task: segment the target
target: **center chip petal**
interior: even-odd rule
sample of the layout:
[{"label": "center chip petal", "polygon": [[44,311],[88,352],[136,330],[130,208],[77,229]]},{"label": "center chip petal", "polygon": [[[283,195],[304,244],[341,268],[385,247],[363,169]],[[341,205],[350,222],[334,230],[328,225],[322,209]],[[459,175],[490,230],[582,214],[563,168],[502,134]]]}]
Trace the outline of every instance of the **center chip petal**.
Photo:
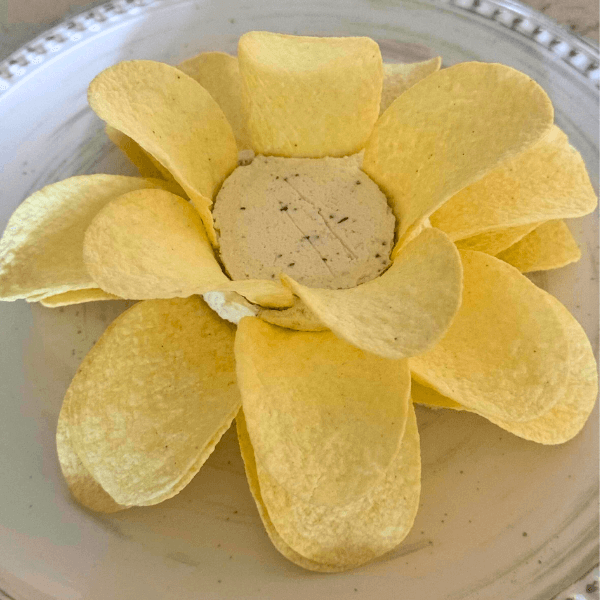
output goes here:
[{"label": "center chip petal", "polygon": [[224,183],[217,197],[213,211],[223,265],[234,280],[254,278],[277,280],[282,272],[306,285],[334,289],[351,288],[375,278],[390,266],[390,254],[394,241],[395,219],[384,195],[373,181],[360,169],[357,157],[312,159],[257,156],[248,166],[239,166]]}]

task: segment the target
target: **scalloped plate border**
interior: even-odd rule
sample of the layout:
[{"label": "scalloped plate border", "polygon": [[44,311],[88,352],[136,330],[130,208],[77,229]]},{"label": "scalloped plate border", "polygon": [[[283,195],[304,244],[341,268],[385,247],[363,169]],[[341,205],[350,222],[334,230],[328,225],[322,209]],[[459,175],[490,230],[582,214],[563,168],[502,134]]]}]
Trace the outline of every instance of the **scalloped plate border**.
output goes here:
[{"label": "scalloped plate border", "polygon": [[[532,42],[549,50],[564,61],[577,76],[582,76],[592,90],[600,90],[600,53],[598,47],[588,41],[569,32],[548,17],[529,7],[514,0],[427,0],[434,4],[448,5],[496,22],[520,34]],[[68,19],[29,42],[0,63],[0,98],[15,87],[17,83],[27,76],[33,74],[38,67],[60,53],[65,52],[121,22],[129,16],[133,16],[150,7],[161,5],[165,0],[113,0]]]}]

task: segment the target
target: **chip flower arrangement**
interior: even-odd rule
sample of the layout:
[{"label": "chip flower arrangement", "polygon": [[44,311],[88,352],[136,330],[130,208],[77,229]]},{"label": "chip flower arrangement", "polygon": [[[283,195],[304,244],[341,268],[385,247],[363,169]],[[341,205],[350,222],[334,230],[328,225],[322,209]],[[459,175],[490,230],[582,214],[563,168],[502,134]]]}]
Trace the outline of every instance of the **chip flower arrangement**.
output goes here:
[{"label": "chip flower arrangement", "polygon": [[25,200],[12,215],[0,244],[0,297],[5,300],[28,299],[50,307],[113,298],[140,300],[110,325],[83,361],[66,394],[57,427],[58,458],[72,494],[82,505],[103,513],[156,504],[177,494],[193,478],[235,418],[249,485],[268,534],[280,553],[304,568],[331,573],[357,567],[395,548],[411,529],[419,504],[421,464],[414,403],[474,412],[515,435],[544,444],[561,444],[580,432],[594,406],[597,392],[596,362],[585,332],[566,308],[522,273],[560,267],[581,257],[564,219],[589,214],[598,204],[581,157],[554,122],[552,104],[540,86],[524,74],[502,65],[471,62],[440,70],[440,58],[415,64],[383,65],[378,45],[368,38],[314,38],[251,31],[240,38],[237,58],[218,52],[203,53],[175,67],[152,61],[124,61],[100,73],[89,86],[89,104],[107,124],[107,133],[137,166],[142,176],[84,175],[47,186]]}]

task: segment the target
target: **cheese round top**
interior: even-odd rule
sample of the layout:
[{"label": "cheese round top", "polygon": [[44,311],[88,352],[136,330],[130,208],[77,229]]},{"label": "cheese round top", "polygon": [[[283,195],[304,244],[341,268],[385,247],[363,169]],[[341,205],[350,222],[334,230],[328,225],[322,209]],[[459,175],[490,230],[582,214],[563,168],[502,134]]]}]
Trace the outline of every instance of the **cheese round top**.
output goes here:
[{"label": "cheese round top", "polygon": [[213,215],[220,246],[220,257],[224,267],[232,279],[277,279],[284,272],[297,281],[307,286],[335,289],[350,288],[375,278],[391,264],[390,255],[394,242],[395,220],[385,196],[378,187],[360,168],[357,157],[306,159],[257,156],[251,163],[237,168],[225,181],[215,200]]}]

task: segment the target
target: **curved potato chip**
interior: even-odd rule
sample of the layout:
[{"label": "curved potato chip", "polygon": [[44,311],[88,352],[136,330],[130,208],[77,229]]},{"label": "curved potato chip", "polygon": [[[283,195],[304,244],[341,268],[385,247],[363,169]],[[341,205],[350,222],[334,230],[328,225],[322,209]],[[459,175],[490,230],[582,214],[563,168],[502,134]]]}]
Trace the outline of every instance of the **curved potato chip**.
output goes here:
[{"label": "curved potato chip", "polygon": [[388,196],[398,223],[398,248],[403,244],[408,234],[452,196],[540,139],[552,125],[553,113],[551,102],[541,87],[526,75],[503,65],[471,62],[459,64],[431,74],[402,94],[379,119],[366,145],[363,168]]},{"label": "curved potato chip", "polygon": [[[507,421],[484,415],[488,420],[511,433],[528,440],[549,445],[561,444],[571,439],[580,432],[593,410],[598,393],[598,379],[596,363],[591,345],[583,329],[573,316],[556,298],[549,296],[549,300],[564,328],[569,344],[569,372],[566,385],[567,390],[563,398],[551,409],[539,417],[530,421],[523,422]],[[429,406],[449,408],[474,412],[430,388],[421,385],[412,380],[411,394],[415,402]]]},{"label": "curved potato chip", "polygon": [[552,306],[565,330],[566,337],[569,341],[569,371],[566,385],[567,389],[565,397],[539,418],[526,422],[510,422],[488,417],[490,421],[512,433],[528,440],[544,444],[561,444],[571,439],[581,431],[592,411],[598,394],[598,382],[597,367],[592,348],[585,331],[569,311],[555,298],[550,296]]},{"label": "curved potato chip", "polygon": [[293,157],[306,157],[343,156],[358,152],[364,145],[378,117],[383,77],[382,60],[378,45],[372,39],[361,37],[333,38],[303,37],[262,32],[248,32],[239,39],[238,57],[242,83],[243,102],[253,150],[259,154]]},{"label": "curved potato chip", "polygon": [[136,60],[122,62],[101,72],[91,83],[88,90],[88,102],[99,117],[131,138],[169,171],[191,199],[200,214],[212,244],[217,245],[210,209],[214,195],[225,179],[237,167],[237,147],[231,127],[219,106],[202,86],[177,68],[154,61]]},{"label": "curved potato chip", "polygon": [[529,421],[545,413],[564,397],[569,366],[568,343],[564,328],[553,307],[549,294],[537,287],[516,269],[498,259],[483,253],[463,250],[461,254],[464,272],[463,302],[452,324],[443,339],[429,352],[411,359],[410,366],[413,375],[418,381],[484,416],[513,421]]},{"label": "curved potato chip", "polygon": [[132,139],[117,129],[109,125],[105,125],[105,132],[108,138],[122,151],[138,170],[141,176],[149,178],[156,178],[160,179],[164,178],[162,172],[153,162],[142,148]]},{"label": "curved potato chip", "polygon": [[446,408],[461,411],[470,411],[457,402],[444,396],[432,388],[422,385],[413,379],[411,383],[411,396],[414,403],[426,406],[430,408]]},{"label": "curved potato chip", "polygon": [[452,240],[461,239],[491,230],[562,218],[578,217],[592,212],[598,203],[581,155],[569,143],[566,135],[554,125],[548,134],[531,148],[495,169],[479,181],[470,185],[455,195],[431,215],[432,224],[446,232]]},{"label": "curved potato chip", "polygon": [[434,72],[439,71],[442,61],[440,56],[425,61],[412,63],[383,63],[384,76],[380,106],[380,114],[382,114],[391,104],[395,99],[419,81]]},{"label": "curved potato chip", "polygon": [[362,349],[383,357],[399,359],[409,357],[426,351],[440,339],[448,328],[461,302],[462,280],[462,271],[460,258],[455,247],[441,231],[429,227],[406,245],[394,260],[390,268],[378,278],[354,288],[340,290],[312,289],[298,283],[284,275],[284,279],[318,319],[339,337]]},{"label": "curved potato chip", "polygon": [[577,261],[581,258],[581,252],[567,225],[561,220],[547,222],[539,226],[517,243],[500,253],[497,257],[502,260],[512,265],[524,273],[534,271],[555,269]]},{"label": "curved potato chip", "polygon": [[257,316],[264,321],[277,326],[290,329],[302,331],[326,331],[328,328],[320,322],[299,298],[296,298],[293,306],[285,310],[269,309],[264,309],[260,310]]},{"label": "curved potato chip", "polygon": [[419,505],[421,472],[419,438],[414,410],[411,403],[401,449],[388,469],[383,480],[371,488],[366,495],[343,507],[318,506],[300,501],[292,496],[273,479],[258,459],[256,466],[262,498],[274,527],[285,542],[296,551],[311,560],[347,569],[354,568],[371,561],[396,547],[406,536],[412,527]]},{"label": "curved potato chip", "polygon": [[152,505],[171,497],[185,487],[209,456],[239,409],[241,401],[236,384],[233,344],[235,329],[217,316],[197,297],[185,299],[140,302],[116,319],[85,358],[65,397],[69,407],[70,436],[74,449],[84,466],[117,503],[127,505]]},{"label": "curved potato chip", "polygon": [[248,434],[242,408],[236,416],[236,425],[240,449],[250,490],[255,502],[259,514],[269,538],[275,547],[284,557],[303,568],[318,572],[341,572],[344,568],[320,563],[310,560],[293,550],[281,537],[275,528],[270,518],[262,497],[258,479],[256,463],[253,449]]},{"label": "curved potato chip", "polygon": [[305,502],[328,505],[343,505],[363,495],[382,478],[399,449],[407,419],[410,388],[410,376],[406,361],[393,361],[365,353],[342,341],[329,332],[300,332],[283,329],[266,323],[255,317],[247,317],[239,322],[235,345],[238,379],[247,426],[257,459],[282,487]]},{"label": "curved potato chip", "polygon": [[129,193],[117,198],[96,215],[85,234],[83,253],[85,264],[93,280],[106,292],[128,299],[148,299],[182,297],[214,291],[237,291],[249,300],[276,307],[292,305],[292,294],[279,282],[252,280],[232,282],[224,275],[215,257],[199,215],[191,205],[180,197],[162,190],[150,190]]},{"label": "curved potato chip", "polygon": [[231,126],[236,139],[238,150],[250,149],[251,145],[242,106],[242,84],[237,57],[221,52],[204,52],[177,65],[179,69],[202,85],[219,105]]},{"label": "curved potato chip", "polygon": [[118,504],[113,499],[89,473],[79,459],[72,447],[69,430],[69,412],[68,401],[64,401],[59,416],[56,434],[56,446],[61,470],[73,497],[82,505],[96,512],[113,513],[130,507]]},{"label": "curved potato chip", "polygon": [[529,224],[490,231],[457,241],[455,243],[458,249],[473,250],[484,252],[493,256],[497,256],[501,252],[506,249],[515,244],[541,224],[539,223],[531,223]]},{"label": "curved potato chip", "polygon": [[130,191],[144,189],[170,189],[170,185],[165,181],[122,176],[97,174],[77,176],[46,186],[25,199],[10,217],[0,243],[0,300],[13,300],[35,296],[53,295],[69,291],[97,287],[84,265],[82,253],[84,233],[94,216],[111,200]]},{"label": "curved potato chip", "polygon": [[107,293],[98,288],[90,288],[90,289],[70,291],[55,295],[47,296],[38,301],[45,307],[53,308],[89,302],[95,301],[116,300],[120,300],[121,298],[112,294]]}]

